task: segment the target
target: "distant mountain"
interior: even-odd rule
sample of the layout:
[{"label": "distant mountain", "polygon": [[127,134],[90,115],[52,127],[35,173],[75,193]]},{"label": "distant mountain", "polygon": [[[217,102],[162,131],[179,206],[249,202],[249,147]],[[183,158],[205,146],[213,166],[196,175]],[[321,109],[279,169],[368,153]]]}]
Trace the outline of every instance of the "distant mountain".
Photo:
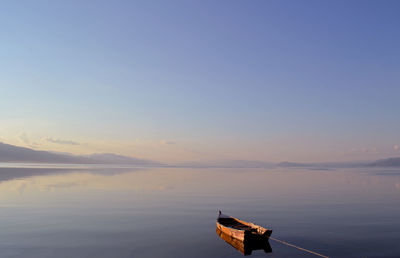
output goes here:
[{"label": "distant mountain", "polygon": [[275,163],[262,161],[252,160],[224,160],[220,161],[196,162],[188,162],[180,164],[174,166],[181,167],[208,168],[279,168],[297,168],[322,169],[346,168],[350,168],[364,166],[367,164],[364,162],[334,162],[314,163],[310,163],[286,162]]},{"label": "distant mountain", "polygon": [[53,163],[76,164],[122,164],[154,166],[161,165],[160,163],[148,160],[139,159],[130,157],[107,153],[101,154],[95,154],[84,156],[75,155],[63,153],[50,152],[46,151],[39,151],[28,148],[11,145],[0,142],[0,162],[32,163]]},{"label": "distant mountain", "polygon": [[[111,153],[99,153],[88,155],[72,155],[74,154],[34,150],[29,148],[20,147],[0,142],[0,162],[31,163],[86,164],[121,164],[128,165],[151,166],[167,166],[158,162],[119,155]],[[366,162],[322,163],[303,163],[287,162],[275,163],[253,160],[230,160],[220,161],[198,162],[189,162],[168,166],[181,167],[205,168],[209,167],[222,168],[271,168],[276,167],[299,168],[331,168],[367,167],[400,167],[400,157],[378,160],[370,163]]]},{"label": "distant mountain", "polygon": [[294,168],[352,168],[356,167],[365,166],[366,162],[330,162],[310,163],[306,163],[286,162],[282,162],[277,164],[277,166],[281,167]]},{"label": "distant mountain", "polygon": [[316,164],[299,163],[291,162],[280,162],[282,163],[278,163],[277,166],[282,167],[310,167]]},{"label": "distant mountain", "polygon": [[160,165],[162,164],[157,162],[146,160],[140,159],[132,157],[124,156],[111,153],[95,153],[97,154],[92,154],[86,157],[96,163],[121,164],[132,164],[151,165]]},{"label": "distant mountain", "polygon": [[246,160],[221,160],[223,161],[219,161],[197,162],[188,162],[181,164],[176,165],[179,167],[184,167],[205,168],[268,168],[276,166],[272,163],[262,161]]},{"label": "distant mountain", "polygon": [[390,158],[378,160],[369,164],[367,164],[367,166],[374,167],[400,167],[400,157],[396,157],[394,158]]},{"label": "distant mountain", "polygon": [[326,169],[350,168],[369,167],[400,167],[400,157],[398,158],[391,158],[379,160],[372,162],[365,161],[333,162],[308,163],[288,162],[288,161],[277,163],[273,163],[261,161],[251,160],[234,160],[222,161],[200,162],[189,162],[177,165],[179,167],[184,167],[205,168],[209,167],[220,168],[298,168],[323,170]]}]

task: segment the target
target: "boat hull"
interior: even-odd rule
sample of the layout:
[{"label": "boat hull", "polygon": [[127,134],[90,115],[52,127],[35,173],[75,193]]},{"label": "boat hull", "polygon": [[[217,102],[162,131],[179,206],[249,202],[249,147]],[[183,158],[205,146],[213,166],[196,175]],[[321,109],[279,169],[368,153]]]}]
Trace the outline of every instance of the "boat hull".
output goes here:
[{"label": "boat hull", "polygon": [[272,249],[270,245],[268,240],[243,241],[240,240],[236,238],[231,237],[230,235],[226,234],[223,232],[217,227],[216,232],[219,237],[236,249],[241,253],[244,255],[251,255],[252,251],[257,250],[264,250],[265,253],[271,253]]},{"label": "boat hull", "polygon": [[229,236],[242,241],[248,240],[249,237],[247,232],[247,238],[246,235],[246,231],[244,230],[238,230],[231,228],[225,226],[217,222],[216,224],[218,229],[224,233],[224,234],[229,235]]},{"label": "boat hull", "polygon": [[252,223],[246,222],[230,216],[224,215],[220,213],[216,223],[217,228],[225,234],[233,238],[237,239],[241,241],[249,241],[263,239],[269,239],[270,235],[272,234],[272,230],[267,229]]}]

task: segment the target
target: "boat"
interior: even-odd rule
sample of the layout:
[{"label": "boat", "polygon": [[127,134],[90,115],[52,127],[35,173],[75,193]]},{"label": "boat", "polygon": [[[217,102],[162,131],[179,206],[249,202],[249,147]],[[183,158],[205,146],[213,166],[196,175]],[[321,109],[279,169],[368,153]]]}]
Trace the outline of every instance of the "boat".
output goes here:
[{"label": "boat", "polygon": [[265,253],[271,253],[272,249],[270,245],[268,240],[264,240],[258,239],[260,240],[246,241],[242,241],[238,239],[234,238],[229,235],[228,235],[223,232],[218,228],[216,228],[216,232],[218,236],[241,253],[246,256],[247,255],[251,255],[253,251],[258,250],[264,250]]},{"label": "boat", "polygon": [[230,216],[222,214],[220,210],[216,224],[219,230],[233,238],[237,239],[241,241],[246,241],[261,240],[263,239],[268,240],[271,234],[272,234],[272,230],[254,224],[249,222],[246,222]]}]

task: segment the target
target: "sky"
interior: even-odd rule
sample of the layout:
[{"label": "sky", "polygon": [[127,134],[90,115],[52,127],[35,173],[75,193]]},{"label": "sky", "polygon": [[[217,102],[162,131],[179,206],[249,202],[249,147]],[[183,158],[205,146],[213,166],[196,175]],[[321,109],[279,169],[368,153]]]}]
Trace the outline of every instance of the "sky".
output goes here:
[{"label": "sky", "polygon": [[400,123],[399,114],[400,84],[400,32],[399,1],[294,1],[67,1],[4,1],[0,11],[0,142],[37,149],[82,154],[107,152],[167,162],[240,159],[246,160],[312,162],[364,160],[400,156]]}]

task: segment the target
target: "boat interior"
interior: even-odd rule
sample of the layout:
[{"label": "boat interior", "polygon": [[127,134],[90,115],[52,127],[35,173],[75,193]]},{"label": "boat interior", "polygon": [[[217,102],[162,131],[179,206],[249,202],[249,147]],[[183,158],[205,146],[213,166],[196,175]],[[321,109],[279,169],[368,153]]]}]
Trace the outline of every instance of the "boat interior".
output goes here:
[{"label": "boat interior", "polygon": [[240,222],[233,218],[229,217],[225,218],[226,217],[220,217],[219,219],[218,217],[218,222],[223,225],[227,227],[228,227],[240,230],[252,231],[256,231],[257,230],[253,228]]}]

